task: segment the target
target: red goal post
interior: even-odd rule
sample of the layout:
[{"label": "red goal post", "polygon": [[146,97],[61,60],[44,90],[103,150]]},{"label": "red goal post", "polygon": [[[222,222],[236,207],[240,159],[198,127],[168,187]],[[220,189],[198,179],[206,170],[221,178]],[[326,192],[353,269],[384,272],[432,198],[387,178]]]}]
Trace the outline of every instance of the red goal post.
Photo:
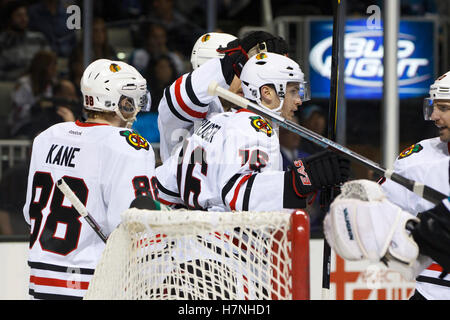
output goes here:
[{"label": "red goal post", "polygon": [[109,300],[113,299],[196,300],[252,300],[271,299],[306,300],[310,299],[309,218],[306,212],[300,210],[281,212],[217,212],[180,210],[164,211],[141,210],[133,208],[122,213],[122,222],[110,236],[84,299]]}]

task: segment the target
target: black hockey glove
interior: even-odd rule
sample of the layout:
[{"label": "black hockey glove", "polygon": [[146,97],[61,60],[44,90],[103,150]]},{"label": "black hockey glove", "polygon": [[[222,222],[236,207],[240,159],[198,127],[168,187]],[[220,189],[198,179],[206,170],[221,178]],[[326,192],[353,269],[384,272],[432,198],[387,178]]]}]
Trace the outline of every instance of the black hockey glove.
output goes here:
[{"label": "black hockey glove", "polygon": [[275,36],[269,33],[262,31],[256,31],[248,34],[241,39],[236,39],[228,43],[226,47],[219,47],[217,51],[226,55],[222,60],[224,76],[229,85],[235,75],[240,76],[243,67],[247,60],[254,54],[267,51],[282,54],[287,54],[288,50],[287,42],[280,37]]},{"label": "black hockey glove", "polygon": [[443,276],[450,271],[450,212],[441,201],[439,205],[427,211],[417,214],[420,221],[411,231],[413,238],[418,245],[420,253],[431,258],[443,267],[444,273],[440,276]]},{"label": "black hockey glove", "polygon": [[329,150],[324,150],[305,158],[294,161],[294,167],[284,174],[290,176],[295,193],[301,197],[305,197],[323,188],[336,186],[347,181],[350,173],[350,161]]}]

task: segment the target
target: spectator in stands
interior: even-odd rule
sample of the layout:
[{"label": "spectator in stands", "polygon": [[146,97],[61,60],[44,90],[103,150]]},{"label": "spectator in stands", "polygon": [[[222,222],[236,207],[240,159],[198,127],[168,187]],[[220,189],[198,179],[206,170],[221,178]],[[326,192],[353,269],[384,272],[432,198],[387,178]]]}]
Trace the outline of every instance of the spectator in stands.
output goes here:
[{"label": "spectator in stands", "polygon": [[68,78],[75,86],[78,93],[78,96],[82,96],[80,87],[80,83],[82,75],[84,71],[84,58],[82,52],[79,52],[79,50],[73,50],[73,51],[68,60]]},{"label": "spectator in stands", "polygon": [[148,86],[152,96],[152,106],[150,111],[157,112],[159,103],[163,94],[165,88],[173,83],[178,77],[176,69],[172,61],[169,56],[164,55],[157,58],[153,63],[149,64],[145,72],[144,71],[144,76],[147,80]]},{"label": "spectator in stands", "polygon": [[104,19],[100,17],[93,18],[93,28],[92,32],[93,36],[93,46],[92,48],[93,60],[96,60],[102,58],[113,60],[117,60],[117,56],[115,48],[111,45],[108,38],[108,34]]},{"label": "spectator in stands", "polygon": [[[102,17],[96,17],[93,19],[92,56],[93,54],[92,61],[103,58],[113,60],[118,60],[115,48],[109,43],[107,28],[105,21]],[[68,57],[68,79],[74,84],[79,97],[80,95],[81,97],[80,82],[84,69],[84,62],[83,39],[81,39]]]},{"label": "spectator in stands", "polygon": [[53,51],[55,51],[59,57],[66,57],[69,55],[76,45],[76,35],[74,30],[67,28],[67,22],[69,15],[66,11],[66,9],[61,1],[57,0],[41,0],[36,3],[31,5],[28,10],[29,18],[29,25],[31,30],[40,31],[45,35]]},{"label": "spectator in stands", "polygon": [[178,77],[176,69],[172,61],[169,56],[164,55],[157,58],[153,63],[149,64],[144,74],[148,82],[148,87],[151,93],[152,98],[152,102],[151,111],[156,112],[161,98],[163,94],[164,89],[168,86],[172,84]]},{"label": "spectator in stands", "polygon": [[206,32],[204,29],[191,22],[174,8],[174,0],[152,0],[152,5],[146,18],[164,25],[167,31],[169,47],[172,50],[180,52],[185,57],[189,57],[191,53],[192,47],[195,42],[200,36]]},{"label": "spectator in stands", "polygon": [[44,50],[38,52],[33,58],[28,73],[24,76],[18,79],[16,87],[12,94],[12,112],[8,122],[11,137],[16,138],[26,134],[27,128],[31,122],[31,108],[37,101],[43,97],[52,97],[53,93],[53,89],[57,75],[57,57],[55,53],[51,51]]},{"label": "spectator in stands", "polygon": [[[115,48],[109,43],[107,28],[104,19],[101,17],[96,17],[93,19],[92,32],[92,61],[100,59],[118,60]],[[83,65],[83,61],[84,49],[83,51],[84,42],[82,38],[69,56],[69,60],[73,61],[81,65],[77,67],[75,64],[70,66],[79,70],[73,69],[71,71],[76,72],[78,79],[78,85],[80,80],[84,69]],[[75,82],[75,79],[72,80]]]},{"label": "spectator in stands", "polygon": [[74,121],[77,119],[81,120],[83,116],[82,111],[82,106],[79,100],[75,85],[69,80],[63,79],[56,84],[53,90],[53,95],[50,99],[45,97],[36,102],[31,109],[31,124],[27,128],[26,134],[30,139],[51,126],[57,123],[62,122]]},{"label": "spectator in stands", "polygon": [[43,33],[30,31],[28,28],[28,16],[26,4],[22,1],[9,1],[2,9],[1,19],[5,24],[5,28],[0,34],[0,81],[15,81],[26,73],[33,57],[38,51],[50,48]]},{"label": "spectator in stands", "polygon": [[176,52],[169,50],[168,46],[167,33],[165,28],[163,25],[155,23],[143,24],[144,46],[145,47],[136,49],[132,52],[129,59],[129,63],[135,67],[140,73],[145,73],[149,65],[155,62],[162,55],[168,56],[175,67],[176,74],[179,75],[186,73],[186,62],[183,56]]}]

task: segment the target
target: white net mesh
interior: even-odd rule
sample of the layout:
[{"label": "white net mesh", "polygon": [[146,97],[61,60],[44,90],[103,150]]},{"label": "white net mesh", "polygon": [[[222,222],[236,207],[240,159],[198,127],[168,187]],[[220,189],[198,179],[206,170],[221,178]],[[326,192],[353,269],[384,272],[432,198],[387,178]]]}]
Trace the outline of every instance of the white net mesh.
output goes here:
[{"label": "white net mesh", "polygon": [[278,212],[215,212],[193,211],[153,211],[134,209],[129,209],[122,216],[122,223],[109,237],[107,244],[84,299],[162,299],[167,300],[194,299],[292,299],[291,250],[290,213]]}]

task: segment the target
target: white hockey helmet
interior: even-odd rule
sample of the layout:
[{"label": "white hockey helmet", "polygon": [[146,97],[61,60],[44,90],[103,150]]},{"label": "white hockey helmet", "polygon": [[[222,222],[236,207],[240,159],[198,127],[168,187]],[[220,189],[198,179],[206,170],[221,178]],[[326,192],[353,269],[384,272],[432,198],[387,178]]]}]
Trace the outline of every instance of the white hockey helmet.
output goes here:
[{"label": "white hockey helmet", "polygon": [[225,55],[216,51],[221,46],[226,47],[229,42],[233,40],[237,39],[237,37],[226,33],[210,32],[205,34],[198,38],[193,47],[191,55],[191,63],[194,70],[207,61],[212,58],[216,58],[217,57],[221,58]]},{"label": "white hockey helmet", "polygon": [[291,59],[283,55],[269,52],[263,52],[251,57],[245,64],[242,70],[240,78],[244,95],[247,99],[252,100],[264,107],[261,102],[260,88],[264,85],[271,84],[273,85],[280,99],[280,106],[271,110],[274,112],[281,112],[288,83],[299,83],[300,87],[299,94],[302,102],[310,100],[309,87],[308,83],[304,81],[304,75],[298,64]]},{"label": "white hockey helmet", "polygon": [[450,70],[444,74],[435,80],[435,81],[430,87],[429,93],[429,97],[425,98],[423,108],[424,116],[425,120],[431,120],[431,115],[433,111],[434,105],[434,100],[450,100]]},{"label": "white hockey helmet", "polygon": [[121,61],[114,61],[106,59],[98,59],[90,64],[85,70],[81,79],[80,84],[81,91],[83,95],[84,107],[88,110],[103,112],[115,112],[122,120],[132,124],[135,119],[138,112],[142,110],[149,111],[151,102],[149,93],[147,89],[146,79],[133,67]]}]

